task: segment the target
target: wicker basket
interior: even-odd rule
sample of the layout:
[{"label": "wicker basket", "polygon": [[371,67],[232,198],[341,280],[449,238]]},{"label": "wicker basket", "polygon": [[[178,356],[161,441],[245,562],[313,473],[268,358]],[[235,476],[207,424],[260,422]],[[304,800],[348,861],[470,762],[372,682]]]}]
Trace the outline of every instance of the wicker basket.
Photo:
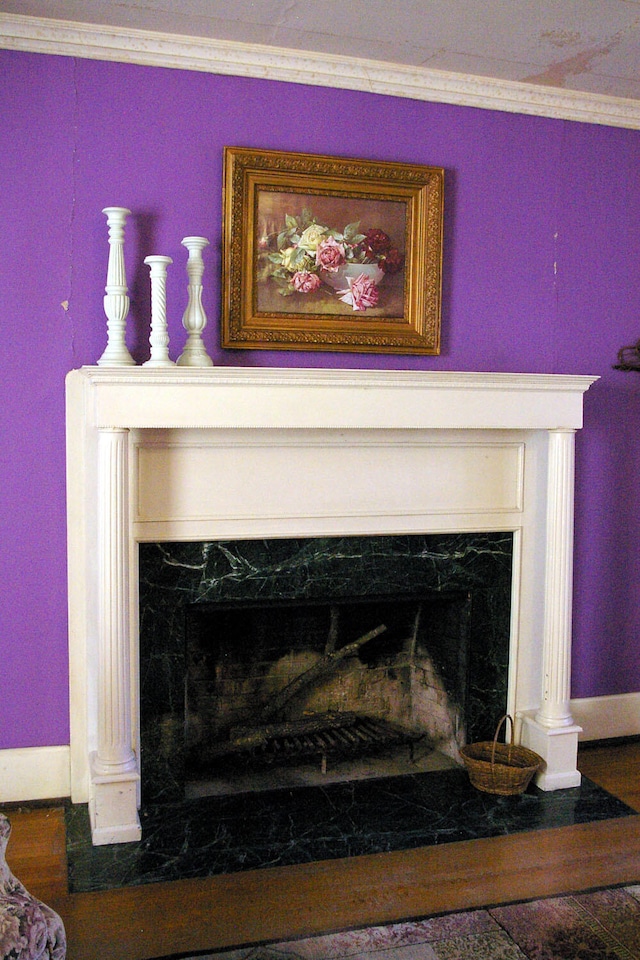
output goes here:
[{"label": "wicker basket", "polygon": [[[479,742],[465,746],[460,751],[473,786],[486,793],[506,796],[520,794],[526,790],[532,778],[543,762],[543,758],[530,749],[514,744],[513,720],[510,715],[505,715],[499,722],[492,742]],[[507,719],[511,722],[511,740],[509,744],[498,742],[499,731]]]}]

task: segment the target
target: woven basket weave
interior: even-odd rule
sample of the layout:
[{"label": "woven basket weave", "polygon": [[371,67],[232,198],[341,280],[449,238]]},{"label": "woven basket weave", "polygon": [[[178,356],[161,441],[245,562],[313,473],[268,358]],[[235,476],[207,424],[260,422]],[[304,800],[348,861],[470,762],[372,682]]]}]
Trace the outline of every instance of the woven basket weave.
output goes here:
[{"label": "woven basket weave", "polygon": [[[505,715],[499,722],[492,742],[477,742],[461,748],[460,752],[466,767],[472,785],[482,792],[506,796],[520,794],[526,790],[533,776],[543,763],[543,758],[528,748],[514,744],[513,720],[510,715]],[[508,719],[511,724],[511,743],[498,743],[498,737],[502,726]]]}]

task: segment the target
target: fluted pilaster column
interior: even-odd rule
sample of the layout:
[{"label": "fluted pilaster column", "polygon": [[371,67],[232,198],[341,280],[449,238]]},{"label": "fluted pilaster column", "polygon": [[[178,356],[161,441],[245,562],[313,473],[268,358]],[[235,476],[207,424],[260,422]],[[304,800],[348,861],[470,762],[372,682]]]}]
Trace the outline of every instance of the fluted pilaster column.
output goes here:
[{"label": "fluted pilaster column", "polygon": [[98,744],[95,768],[100,773],[118,772],[131,769],[136,765],[131,742],[129,623],[128,531],[128,429],[100,430],[99,439],[99,611]]},{"label": "fluted pilaster column", "polygon": [[572,619],[573,561],[575,430],[549,431],[546,546],[545,609],[543,635],[543,680],[542,699],[536,718],[537,722],[548,727],[568,726],[573,723],[570,707],[571,639]]},{"label": "fluted pilaster column", "polygon": [[536,712],[522,714],[522,741],[545,760],[541,771],[536,777],[536,783],[543,791],[578,786],[582,780],[577,765],[578,737],[582,729],[573,722],[570,706],[574,507],[574,461],[575,431],[571,429],[556,429],[548,432],[548,455],[543,633],[542,638],[542,685],[540,706]]},{"label": "fluted pilaster column", "polygon": [[99,844],[139,838],[140,831],[137,809],[137,783],[139,779],[136,757],[132,745],[132,714],[130,672],[129,599],[129,532],[128,449],[129,431],[125,429],[100,429],[98,439],[98,685],[98,747],[92,758],[92,794],[90,810],[94,843]]}]

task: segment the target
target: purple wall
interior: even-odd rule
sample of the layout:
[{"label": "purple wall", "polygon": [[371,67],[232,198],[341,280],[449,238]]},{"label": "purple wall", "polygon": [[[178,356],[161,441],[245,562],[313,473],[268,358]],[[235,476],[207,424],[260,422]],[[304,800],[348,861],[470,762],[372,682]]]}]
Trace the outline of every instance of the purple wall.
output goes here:
[{"label": "purple wall", "polygon": [[[601,375],[586,397],[586,427],[578,440],[574,657],[574,697],[614,694],[640,690],[640,657],[635,653],[640,596],[640,518],[634,494],[640,456],[640,378],[611,370],[619,347],[640,338],[640,132],[281,83],[1,51],[3,139],[0,154],[0,283],[3,531],[1,599],[0,748],[68,743],[64,405],[64,375],[72,368],[96,362],[106,344],[106,322],[102,307],[107,257],[105,205],[125,205],[135,213],[127,227],[126,259],[132,306],[129,323],[130,345],[138,361],[148,352],[148,270],[141,262],[150,252],[173,256],[167,291],[173,354],[183,345],[185,234],[208,236],[204,303],[210,320],[204,339],[218,364],[517,371]],[[441,357],[381,357],[353,354],[220,351],[216,324],[221,252],[221,159],[224,145],[250,146],[439,165],[446,169],[443,345]]]}]

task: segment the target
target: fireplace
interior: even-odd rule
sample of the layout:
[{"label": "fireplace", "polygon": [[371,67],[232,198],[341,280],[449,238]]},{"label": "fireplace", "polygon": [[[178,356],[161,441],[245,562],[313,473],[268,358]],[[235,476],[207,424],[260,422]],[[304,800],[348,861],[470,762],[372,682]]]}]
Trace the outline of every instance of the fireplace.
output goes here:
[{"label": "fireplace", "polygon": [[145,802],[179,801],[184,798],[306,785],[453,767],[466,740],[492,737],[497,719],[506,710],[513,535],[506,533],[480,533],[143,544],[139,545],[142,793]]},{"label": "fireplace", "polygon": [[569,712],[574,434],[582,426],[582,397],[594,378],[569,376],[258,369],[117,369],[87,367],[69,374],[67,384],[69,584],[72,800],[89,804],[94,844],[139,839],[140,765],[141,752],[138,551],[146,544],[194,544],[311,538],[510,534],[512,549],[506,706],[519,720],[522,740],[546,760],[537,782],[545,791],[579,784],[576,759],[578,731]]}]

